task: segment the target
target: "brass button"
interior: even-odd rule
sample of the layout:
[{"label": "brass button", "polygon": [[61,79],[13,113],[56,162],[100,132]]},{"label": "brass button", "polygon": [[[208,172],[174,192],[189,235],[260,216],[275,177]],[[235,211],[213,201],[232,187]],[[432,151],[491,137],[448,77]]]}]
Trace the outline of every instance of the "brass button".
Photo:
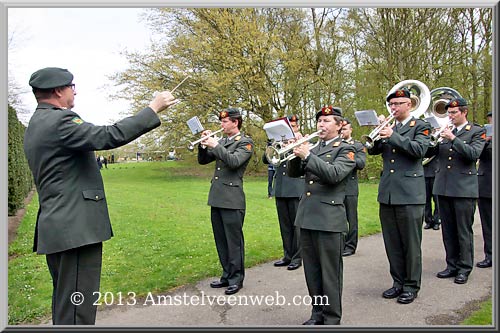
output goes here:
[{"label": "brass button", "polygon": [[311,192],[307,192],[306,195],[309,196],[311,195]]},{"label": "brass button", "polygon": [[454,150],[451,148],[448,150],[451,152]]},{"label": "brass button", "polygon": [[96,194],[95,199],[99,199],[98,194],[97,196]]},{"label": "brass button", "polygon": [[336,202],[332,200],[332,204],[334,204]]},{"label": "brass button", "polygon": [[389,162],[394,163],[395,162],[394,159],[390,159],[392,160]]},{"label": "brass button", "polygon": [[415,172],[414,177],[416,177],[417,176]]},{"label": "brass button", "polygon": [[452,160],[452,159],[451,155],[448,159],[451,160]]},{"label": "brass button", "polygon": [[233,184],[231,181],[230,183],[231,187]]},{"label": "brass button", "polygon": [[451,166],[449,165],[446,167],[449,169],[451,169]]},{"label": "brass button", "polygon": [[285,162],[282,166],[283,166],[285,169],[287,165],[286,164]]},{"label": "brass button", "polygon": [[287,175],[285,174],[287,173],[283,172],[283,176]]},{"label": "brass button", "polygon": [[390,172],[393,173],[396,171],[392,169],[391,168]]},{"label": "brass button", "polygon": [[394,153],[397,151],[393,148],[392,151]]},{"label": "brass button", "polygon": [[217,170],[220,170],[220,167],[218,167]]},{"label": "brass button", "polygon": [[309,180],[309,184],[313,184],[315,182],[311,180],[310,182]]},{"label": "brass button", "polygon": [[216,175],[215,179],[217,180],[218,178]]}]

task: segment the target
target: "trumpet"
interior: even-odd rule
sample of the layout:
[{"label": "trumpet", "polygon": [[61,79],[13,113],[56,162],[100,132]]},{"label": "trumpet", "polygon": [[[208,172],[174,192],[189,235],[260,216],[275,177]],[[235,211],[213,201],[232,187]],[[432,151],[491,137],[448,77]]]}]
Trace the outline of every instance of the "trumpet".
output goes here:
[{"label": "trumpet", "polygon": [[222,128],[220,129],[205,136],[204,136],[197,140],[193,142],[190,141],[187,148],[189,151],[193,151],[196,144],[197,144],[212,136],[214,136],[224,130]]},{"label": "trumpet", "polygon": [[360,139],[360,141],[367,149],[373,148],[374,144],[374,142],[380,139],[380,131],[384,128],[391,125],[389,124],[394,120],[394,116],[391,114],[385,121],[380,124],[375,128],[367,135],[362,135]]},{"label": "trumpet", "polygon": [[452,122],[450,120],[446,125],[442,127],[437,131],[431,135],[430,146],[432,146],[433,147],[442,142],[443,138],[439,135],[446,129],[453,129],[454,126]]},{"label": "trumpet", "polygon": [[[305,143],[310,141],[311,139],[315,138],[321,134],[322,130],[313,133],[308,136],[301,139],[295,142],[281,148],[281,144],[278,149],[274,145],[266,148],[265,155],[270,164],[276,167],[282,163],[293,159],[297,156],[293,154],[293,149]],[[310,149],[316,147],[319,141],[311,146],[310,145]]]}]

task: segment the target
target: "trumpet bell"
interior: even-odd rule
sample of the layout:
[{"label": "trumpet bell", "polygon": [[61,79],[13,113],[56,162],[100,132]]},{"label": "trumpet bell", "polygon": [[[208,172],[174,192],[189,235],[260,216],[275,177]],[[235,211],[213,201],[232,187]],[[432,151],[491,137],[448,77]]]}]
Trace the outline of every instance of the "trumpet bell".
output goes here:
[{"label": "trumpet bell", "polygon": [[368,135],[362,135],[360,138],[360,142],[368,149],[369,149],[373,148],[374,144],[374,142],[373,138]]},{"label": "trumpet bell", "polygon": [[273,145],[274,146],[269,146],[266,148],[265,155],[268,162],[274,166],[278,166],[280,163],[280,157],[279,148],[278,148]]}]

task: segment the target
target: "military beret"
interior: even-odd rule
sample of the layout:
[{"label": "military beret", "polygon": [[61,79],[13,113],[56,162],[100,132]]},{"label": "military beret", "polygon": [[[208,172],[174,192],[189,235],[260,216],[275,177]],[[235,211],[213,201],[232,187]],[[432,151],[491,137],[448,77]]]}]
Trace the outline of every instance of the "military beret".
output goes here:
[{"label": "military beret", "polygon": [[71,84],[73,79],[73,74],[66,69],[59,68],[53,67],[48,67],[39,70],[33,73],[28,84],[34,88],[43,89],[48,89],[52,88],[61,87]]},{"label": "military beret", "polygon": [[319,117],[323,115],[324,116],[330,115],[342,117],[342,109],[338,107],[326,106],[325,105],[316,115],[316,122],[319,118]]},{"label": "military beret", "polygon": [[241,114],[239,110],[235,108],[229,108],[222,110],[219,114],[219,120],[222,120],[223,118],[230,117],[232,118],[237,117],[241,117]]},{"label": "military beret", "polygon": [[452,98],[445,106],[445,110],[446,110],[450,107],[455,107],[466,106],[468,105],[466,100],[463,98]]},{"label": "military beret", "polygon": [[410,98],[410,91],[406,88],[402,88],[391,93],[386,97],[386,101],[388,102],[393,98],[399,98],[403,97]]},{"label": "military beret", "polygon": [[492,111],[488,112],[486,116],[488,117],[492,117],[492,112],[490,112]]},{"label": "military beret", "polygon": [[291,115],[287,117],[289,121],[295,121],[295,122],[299,120],[298,116],[294,115]]}]

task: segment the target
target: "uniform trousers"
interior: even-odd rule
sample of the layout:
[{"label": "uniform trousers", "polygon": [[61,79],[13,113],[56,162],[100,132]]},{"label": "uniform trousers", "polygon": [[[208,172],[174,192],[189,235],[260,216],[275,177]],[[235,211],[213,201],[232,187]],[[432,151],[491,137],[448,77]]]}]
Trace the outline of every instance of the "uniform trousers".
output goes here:
[{"label": "uniform trousers", "polygon": [[385,248],[390,267],[390,273],[393,280],[393,287],[401,288],[406,292],[419,292],[421,284],[422,264],[421,239],[422,241],[422,226],[424,210],[424,205],[388,205],[380,203],[379,217],[380,217]]},{"label": "uniform trousers", "polygon": [[279,222],[284,254],[283,260],[292,263],[301,264],[300,243],[300,229],[294,225],[297,209],[300,201],[298,197],[276,197],[276,205]]},{"label": "uniform trousers", "polygon": [[485,259],[492,260],[492,198],[480,197],[478,200],[478,205],[481,221],[482,231],[484,246]]},{"label": "uniform trousers", "polygon": [[219,258],[223,271],[220,281],[229,283],[229,285],[243,285],[244,275],[244,246],[243,225],[245,213],[245,209],[227,209],[215,207],[211,207],[211,218],[213,234]]},{"label": "uniform trousers", "polygon": [[[53,283],[52,306],[52,321],[54,325],[94,325],[96,316],[97,306],[93,305],[99,296],[94,292],[99,292],[101,268],[102,266],[102,242],[92,244],[64,251],[46,255],[46,259]],[[79,305],[73,305],[73,303],[83,302]]]},{"label": "uniform trousers", "polygon": [[442,234],[446,255],[447,268],[452,271],[469,275],[473,267],[474,255],[473,232],[472,227],[473,225],[476,202],[476,198],[464,198],[443,196],[439,195],[438,200],[442,225]]},{"label": "uniform trousers", "polygon": [[348,221],[349,229],[346,239],[345,245],[345,249],[348,250],[356,251],[358,240],[358,195],[346,195],[345,198],[344,203],[346,211],[346,216]]},{"label": "uniform trousers", "polygon": [[[426,196],[425,213],[425,223],[432,225],[436,224],[440,224],[439,215],[439,208],[438,206],[437,195],[433,195],[432,193],[435,177],[425,177]],[[432,207],[432,200],[434,203],[434,213]]]},{"label": "uniform trousers", "polygon": [[[300,234],[301,250],[307,287],[313,303],[311,318],[317,321],[323,321],[325,325],[339,325],[341,321],[342,311],[343,263],[342,254],[344,246],[344,234],[339,232],[330,232],[300,228]],[[326,295],[326,299],[321,297]]]}]

